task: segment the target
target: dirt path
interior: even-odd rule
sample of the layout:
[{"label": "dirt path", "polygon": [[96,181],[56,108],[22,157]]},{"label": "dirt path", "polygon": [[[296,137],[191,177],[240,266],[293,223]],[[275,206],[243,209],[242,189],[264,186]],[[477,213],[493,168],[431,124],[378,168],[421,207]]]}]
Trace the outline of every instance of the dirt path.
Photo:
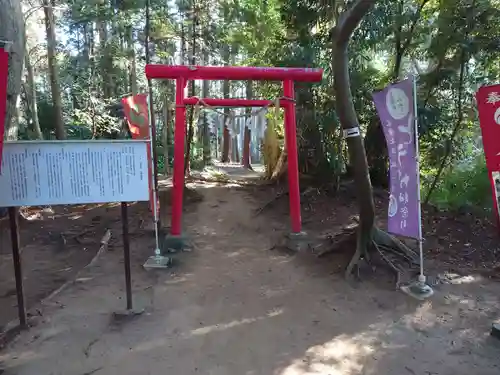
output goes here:
[{"label": "dirt path", "polygon": [[420,304],[395,291],[381,289],[367,282],[356,288],[349,286],[317,261],[312,261],[305,255],[291,255],[269,250],[288,223],[270,222],[264,217],[252,218],[252,208],[258,206],[246,192],[232,185],[216,186],[205,184],[200,189],[205,199],[185,217],[186,228],[195,245],[195,251],[176,255],[177,266],[170,271],[144,272],[142,264],[152,249],[151,240],[142,236],[132,242],[135,305],[145,307],[145,314],[121,325],[110,319],[111,313],[124,307],[121,254],[118,250],[105,254],[98,265],[88,270],[76,284],[43,309],[43,318],[37,326],[24,333],[0,355],[0,372],[4,375],[174,374],[253,375],[380,375],[458,375],[465,374],[497,375],[500,370],[500,344],[488,336],[491,320],[500,316],[500,288],[495,284],[477,281],[467,284],[443,286],[432,301]]}]

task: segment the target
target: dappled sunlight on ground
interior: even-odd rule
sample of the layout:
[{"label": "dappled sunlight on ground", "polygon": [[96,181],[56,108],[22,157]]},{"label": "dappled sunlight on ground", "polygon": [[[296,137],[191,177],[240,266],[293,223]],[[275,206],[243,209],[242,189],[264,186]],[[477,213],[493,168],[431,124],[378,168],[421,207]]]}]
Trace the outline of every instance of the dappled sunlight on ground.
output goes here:
[{"label": "dappled sunlight on ground", "polygon": [[457,284],[455,285],[463,284],[480,283],[486,281],[484,277],[480,275],[461,275],[454,273],[447,273],[445,276],[450,284]]},{"label": "dappled sunlight on ground", "polygon": [[373,338],[366,334],[359,334],[351,337],[347,335],[341,335],[326,343],[309,348],[303,357],[293,360],[291,364],[284,369],[278,372],[277,375],[354,375],[360,374],[363,369],[363,362],[365,357],[371,355],[375,350],[372,343]]},{"label": "dappled sunlight on ground", "polygon": [[214,332],[224,331],[225,330],[242,325],[254,323],[264,319],[271,318],[278,316],[283,314],[283,309],[276,309],[263,316],[232,321],[232,322],[204,327],[196,329],[190,332],[190,335],[196,336],[208,334]]}]

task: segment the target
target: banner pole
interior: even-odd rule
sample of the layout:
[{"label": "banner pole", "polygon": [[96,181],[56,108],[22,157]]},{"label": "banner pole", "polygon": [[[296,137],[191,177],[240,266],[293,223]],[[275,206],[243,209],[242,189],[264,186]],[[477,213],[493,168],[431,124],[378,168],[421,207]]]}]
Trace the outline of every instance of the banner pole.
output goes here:
[{"label": "banner pole", "polygon": [[151,185],[153,202],[154,218],[155,247],[154,256],[148,258],[143,267],[147,269],[156,268],[167,268],[170,263],[170,258],[162,256],[161,253],[159,239],[159,230],[158,199],[157,201],[158,193],[157,186],[158,186],[156,170],[155,150],[154,143],[155,141],[151,118],[152,112],[152,104],[151,91],[147,97],[148,108],[149,142],[151,157]]},{"label": "banner pole", "polygon": [[[151,157],[151,179],[152,183],[151,186],[153,194],[154,225],[155,237],[155,244],[156,246],[155,251],[155,255],[160,255],[159,243],[158,216],[157,200],[156,187],[157,181],[155,172],[155,164],[154,159],[155,158]],[[148,94],[148,114],[149,132],[150,140],[149,144],[151,153],[152,156],[154,152],[154,143],[152,126],[151,117],[152,110],[151,107],[152,105],[150,96]]]},{"label": "banner pole", "polygon": [[412,82],[414,118],[415,147],[416,167],[417,173],[416,177],[417,181],[417,190],[418,212],[418,238],[420,263],[420,267],[419,282],[425,283],[426,279],[424,273],[424,269],[423,262],[424,264],[423,247],[422,220],[421,194],[420,173],[420,156],[419,145],[418,122],[417,93],[416,78],[415,74],[413,77]]}]

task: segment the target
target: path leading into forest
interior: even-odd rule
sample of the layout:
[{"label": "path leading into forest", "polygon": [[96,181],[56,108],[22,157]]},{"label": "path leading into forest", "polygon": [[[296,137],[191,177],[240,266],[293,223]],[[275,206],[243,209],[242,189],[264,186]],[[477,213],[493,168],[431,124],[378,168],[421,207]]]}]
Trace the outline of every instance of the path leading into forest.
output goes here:
[{"label": "path leading into forest", "polygon": [[112,312],[124,307],[122,254],[118,249],[104,254],[95,266],[86,269],[76,282],[41,309],[42,317],[36,326],[20,335],[0,356],[0,374],[5,375],[132,375],[161,374],[184,375],[198,374],[217,375],[352,375],[356,374],[375,375],[498,375],[500,371],[500,343],[488,336],[491,321],[500,316],[500,287],[496,284],[478,281],[443,286],[431,301],[419,303],[396,291],[381,289],[367,282],[353,288],[324,268],[307,261],[307,254],[293,255],[270,250],[288,223],[271,222],[263,215],[254,217],[254,209],[259,205],[248,192],[230,184],[218,185],[205,183],[197,187],[205,199],[185,215],[186,231],[193,239],[194,251],[176,255],[176,266],[168,271],[145,272],[141,265],[152,250],[151,238],[137,235],[132,242],[135,305],[145,308],[145,314],[123,324],[112,319]]}]

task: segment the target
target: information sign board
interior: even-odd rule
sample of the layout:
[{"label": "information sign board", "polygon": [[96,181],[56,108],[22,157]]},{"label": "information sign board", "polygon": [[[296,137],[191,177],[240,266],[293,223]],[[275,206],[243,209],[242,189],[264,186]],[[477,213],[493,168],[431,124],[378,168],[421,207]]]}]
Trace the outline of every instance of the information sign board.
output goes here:
[{"label": "information sign board", "polygon": [[4,143],[3,157],[0,174],[0,207],[31,206],[48,205],[145,201],[149,199],[147,150],[149,146],[147,140],[113,140],[95,141],[83,140],[81,141],[24,141]]}]

